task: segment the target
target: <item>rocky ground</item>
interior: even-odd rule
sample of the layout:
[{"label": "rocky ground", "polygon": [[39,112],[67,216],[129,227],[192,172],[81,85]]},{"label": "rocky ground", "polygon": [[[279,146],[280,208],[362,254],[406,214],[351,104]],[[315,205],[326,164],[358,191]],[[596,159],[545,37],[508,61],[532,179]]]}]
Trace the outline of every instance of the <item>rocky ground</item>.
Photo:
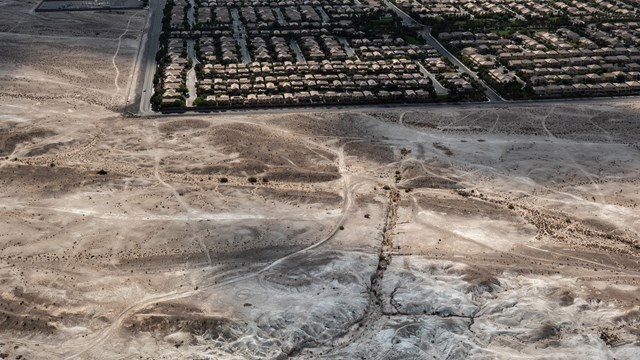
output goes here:
[{"label": "rocky ground", "polygon": [[[1,4],[22,26],[1,30],[0,83],[0,359],[176,359],[333,358],[337,359],[514,358],[573,358],[634,359],[640,349],[640,209],[640,155],[638,106],[631,103],[511,106],[448,107],[279,114],[124,118],[119,114],[130,79],[144,13],[31,15],[28,3],[12,1]],[[61,24],[80,21],[100,34],[78,33]],[[42,54],[51,61],[41,61],[19,53]],[[74,43],[72,53],[61,50]]]}]

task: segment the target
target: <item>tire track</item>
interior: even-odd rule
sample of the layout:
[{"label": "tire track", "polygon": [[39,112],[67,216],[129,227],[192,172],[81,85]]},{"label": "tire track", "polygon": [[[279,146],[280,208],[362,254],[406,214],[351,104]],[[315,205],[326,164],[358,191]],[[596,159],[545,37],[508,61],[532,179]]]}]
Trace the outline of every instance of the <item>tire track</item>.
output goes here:
[{"label": "tire track", "polygon": [[[65,357],[68,360],[79,358],[87,352],[105,342],[114,332],[118,330],[124,321],[132,315],[150,305],[161,302],[176,300],[195,295],[205,290],[213,290],[245,280],[253,278],[277,266],[287,260],[298,255],[316,248],[331,240],[338,231],[346,219],[349,209],[353,203],[352,194],[352,186],[350,183],[350,177],[346,172],[347,168],[345,163],[344,144],[336,153],[338,160],[338,165],[341,176],[343,180],[343,204],[342,215],[328,235],[317,242],[307,247],[280,258],[274,261],[257,271],[221,282],[198,287],[198,289],[180,292],[173,292],[147,298],[129,306],[120,312],[114,319],[111,324],[100,332],[76,353]],[[155,173],[158,180],[166,186],[173,190],[174,195],[178,195],[175,189],[161,179],[157,167]],[[159,158],[156,158],[157,166],[159,163]]]},{"label": "tire track", "polygon": [[[604,197],[601,189],[598,183],[594,180],[593,175],[588,172],[582,165],[578,163],[573,155],[569,153],[565,147],[561,145],[561,150],[570,161],[573,162],[575,168],[583,174],[589,181],[594,186],[596,194],[599,198],[600,202],[604,202]],[[551,139],[555,140],[559,140],[554,134],[550,132],[546,125],[546,121],[551,114],[555,111],[555,107],[553,107],[546,116],[542,117],[541,124],[543,129]]]},{"label": "tire track", "polygon": [[116,72],[116,76],[115,77],[114,82],[116,89],[116,95],[120,92],[121,88],[119,86],[118,81],[120,73],[120,72],[116,64],[115,60],[120,50],[122,42],[122,38],[128,33],[130,26],[132,20],[134,16],[138,15],[138,11],[130,17],[127,23],[127,25],[124,31],[118,38],[118,44],[115,52],[112,58],[112,63],[114,67]]}]

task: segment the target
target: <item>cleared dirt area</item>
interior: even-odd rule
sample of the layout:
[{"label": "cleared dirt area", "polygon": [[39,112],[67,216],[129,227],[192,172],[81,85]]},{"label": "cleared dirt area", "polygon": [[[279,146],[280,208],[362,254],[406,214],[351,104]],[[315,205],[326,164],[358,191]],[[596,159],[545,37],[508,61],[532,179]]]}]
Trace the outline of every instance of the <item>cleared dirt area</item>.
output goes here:
[{"label": "cleared dirt area", "polygon": [[[53,113],[81,111],[96,106],[120,112],[124,105],[124,99],[134,95],[128,90],[147,10],[100,12],[52,13],[34,13],[36,2],[8,0],[0,3],[0,40],[2,47],[0,54],[0,97],[2,101],[0,108],[0,120],[5,120],[7,113],[36,111],[42,115]],[[25,102],[26,98],[34,102]]]},{"label": "cleared dirt area", "polygon": [[[184,116],[133,119],[120,116],[110,60],[118,46],[111,36],[93,38],[78,55],[97,69],[85,80],[56,75],[63,97],[41,97],[57,85],[33,74],[58,67],[55,62],[35,66],[2,50],[0,57],[0,146],[0,357],[11,359],[191,359],[330,358],[334,359],[517,358],[576,358],[635,359],[640,349],[640,209],[640,121],[636,104],[435,108],[266,115]],[[52,51],[62,40],[42,40],[36,36],[33,42],[4,41],[0,48]],[[32,19],[20,2],[3,5],[36,26],[45,20]],[[133,13],[107,15],[123,28],[113,33],[121,35]],[[73,90],[72,81],[97,92]],[[57,35],[58,28],[42,29]],[[133,41],[128,54],[136,54]]]}]

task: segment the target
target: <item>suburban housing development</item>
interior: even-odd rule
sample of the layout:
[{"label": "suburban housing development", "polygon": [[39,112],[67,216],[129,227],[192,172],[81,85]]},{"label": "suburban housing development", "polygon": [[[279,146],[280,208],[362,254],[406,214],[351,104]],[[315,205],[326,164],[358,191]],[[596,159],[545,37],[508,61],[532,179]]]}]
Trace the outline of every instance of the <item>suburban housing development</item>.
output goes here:
[{"label": "suburban housing development", "polygon": [[640,28],[637,19],[637,1],[616,2],[598,1],[419,1],[331,0],[266,2],[262,1],[233,1],[169,0],[165,6],[160,46],[157,56],[152,103],[154,109],[265,106],[277,106],[303,104],[340,104],[404,102],[468,101],[497,100],[593,96],[614,96],[640,93]]}]

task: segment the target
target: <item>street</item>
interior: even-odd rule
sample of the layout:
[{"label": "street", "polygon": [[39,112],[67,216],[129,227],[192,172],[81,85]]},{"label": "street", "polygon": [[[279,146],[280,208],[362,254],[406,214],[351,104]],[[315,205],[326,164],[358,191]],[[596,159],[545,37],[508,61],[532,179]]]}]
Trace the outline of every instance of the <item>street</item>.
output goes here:
[{"label": "street", "polygon": [[628,96],[630,97],[589,98],[522,100],[505,101],[504,103],[498,103],[486,101],[482,102],[447,103],[443,102],[429,103],[403,103],[381,104],[343,105],[331,105],[323,103],[285,107],[243,108],[202,109],[191,111],[183,111],[171,113],[155,113],[147,114],[153,117],[166,117],[189,116],[223,116],[257,114],[287,114],[317,112],[342,112],[346,113],[353,112],[357,113],[377,111],[391,111],[395,110],[410,111],[422,111],[432,108],[450,108],[454,109],[475,108],[502,108],[507,106],[540,107],[547,107],[574,104],[578,105],[619,104],[640,104],[640,96]]},{"label": "street", "polygon": [[136,65],[138,74],[137,84],[141,84],[143,87],[136,87],[141,92],[140,101],[137,107],[140,115],[151,115],[156,113],[151,110],[151,98],[153,95],[153,80],[156,68],[155,56],[159,48],[159,38],[162,28],[162,21],[163,9],[165,5],[165,0],[150,0],[149,7],[150,16],[146,26],[147,32],[142,37],[139,51],[143,52]]},{"label": "street", "polygon": [[[637,103],[640,97],[636,96],[624,97],[554,99],[506,101],[483,82],[479,81],[483,86],[489,102],[452,103],[394,104],[370,104],[341,106],[337,105],[314,104],[278,108],[218,109],[197,110],[179,113],[158,113],[151,110],[150,100],[153,95],[153,80],[155,72],[155,56],[159,46],[159,40],[162,24],[162,11],[164,7],[164,0],[151,0],[149,9],[150,15],[146,26],[147,32],[141,38],[141,48],[142,56],[138,56],[137,69],[138,78],[136,83],[143,85],[134,87],[140,92],[139,102],[136,106],[139,110],[138,115],[155,117],[174,116],[189,116],[206,113],[211,116],[230,114],[246,114],[250,113],[265,114],[299,113],[319,110],[332,112],[353,111],[377,111],[397,108],[405,110],[417,110],[435,107],[454,107],[458,108],[494,106],[502,104],[507,105],[519,105],[542,106],[559,105],[571,103],[581,104],[618,103]],[[479,80],[476,74],[470,70],[437,41],[430,33],[430,29],[425,27],[420,33],[422,37],[442,55],[447,58],[462,71],[468,73],[472,78]],[[412,18],[389,2],[384,2],[409,24],[418,24]],[[434,86],[438,94],[442,94],[444,89],[434,81]]]},{"label": "street", "polygon": [[420,61],[416,60],[415,63],[418,67],[421,73],[425,76],[431,79],[432,83],[432,84],[437,95],[441,96],[450,94],[449,93],[449,91],[443,86],[440,83],[435,77],[432,73],[431,73],[424,67]]},{"label": "street", "polygon": [[485,95],[490,102],[506,102],[506,100],[497,93],[483,81],[478,77],[476,73],[472,71],[467,67],[444,47],[438,40],[431,35],[431,28],[424,26],[412,18],[390,1],[386,0],[384,2],[387,7],[393,11],[400,17],[402,18],[403,24],[414,27],[419,26],[423,28],[418,34],[441,55],[447,58],[452,63],[462,72],[469,74],[473,79],[477,81],[483,86]]}]

